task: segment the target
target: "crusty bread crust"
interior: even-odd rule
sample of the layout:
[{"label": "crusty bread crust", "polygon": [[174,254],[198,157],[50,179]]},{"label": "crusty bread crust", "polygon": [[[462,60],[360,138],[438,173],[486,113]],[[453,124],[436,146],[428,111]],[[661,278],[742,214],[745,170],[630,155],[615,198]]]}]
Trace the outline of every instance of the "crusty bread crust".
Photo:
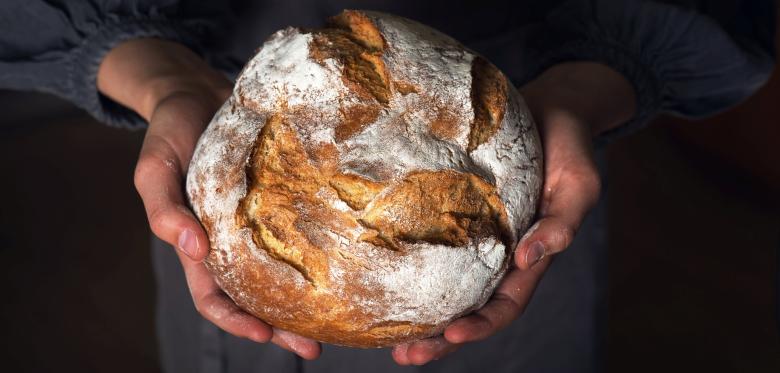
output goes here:
[{"label": "crusty bread crust", "polygon": [[210,235],[211,250],[206,263],[225,292],[242,308],[272,325],[328,343],[359,347],[389,346],[438,334],[452,320],[484,305],[508,267],[514,247],[535,214],[542,179],[541,148],[535,126],[519,94],[496,67],[439,32],[409,20],[376,12],[346,11],[330,20],[332,27],[318,30],[284,29],[274,34],[244,68],[231,97],[216,115],[197,145],[187,178],[187,190],[193,209]]}]

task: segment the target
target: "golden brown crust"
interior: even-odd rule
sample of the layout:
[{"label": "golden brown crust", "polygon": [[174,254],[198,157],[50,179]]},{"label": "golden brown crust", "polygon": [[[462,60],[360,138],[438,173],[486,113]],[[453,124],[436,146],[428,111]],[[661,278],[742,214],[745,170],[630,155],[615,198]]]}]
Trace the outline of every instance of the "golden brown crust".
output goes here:
[{"label": "golden brown crust", "polygon": [[[299,51],[294,63],[274,71],[280,62],[272,52],[264,57],[265,68],[251,66],[228,103],[204,136],[223,147],[207,151],[200,143],[188,179],[188,192],[195,210],[213,242],[206,264],[227,294],[243,309],[276,327],[329,343],[359,347],[383,347],[439,334],[450,320],[482,305],[505,271],[518,227],[506,207],[506,190],[497,186],[506,179],[505,152],[517,150],[507,134],[495,145],[475,149],[498,135],[507,105],[507,80],[492,65],[468,53],[453,41],[428,29],[418,32],[410,21],[387,17],[384,24],[377,14],[348,11],[332,19],[330,28],[306,31],[287,29],[270,42],[284,41],[301,47],[286,49],[278,55],[287,58]],[[432,59],[404,53],[405,49],[425,50]],[[309,79],[315,79],[317,90],[307,90]],[[393,161],[365,157],[374,152]],[[495,155],[473,155],[488,148]],[[453,79],[452,89],[440,79]],[[388,27],[395,28],[392,33],[382,34]],[[396,141],[385,148],[383,141]]]},{"label": "golden brown crust", "polygon": [[[488,236],[499,236],[508,245],[509,230],[505,208],[497,194],[495,186],[476,175],[448,170],[411,172],[399,181],[390,186],[355,175],[340,173],[334,169],[313,167],[300,141],[280,116],[273,116],[267,121],[260,134],[247,168],[247,192],[240,205],[236,220],[253,228],[255,243],[276,259],[284,261],[296,269],[315,286],[324,282],[327,275],[325,248],[317,245],[317,240],[307,236],[312,224],[347,237],[359,224],[367,230],[358,239],[393,250],[403,250],[404,243],[426,242],[451,246],[464,246],[470,240]],[[332,207],[319,195],[323,189],[330,189],[356,213],[340,211]]]},{"label": "golden brown crust", "polygon": [[337,60],[342,65],[342,79],[351,90],[363,99],[363,103],[359,103],[339,108],[344,120],[335,130],[336,141],[341,142],[356,134],[366,125],[375,121],[383,107],[387,105],[391,94],[388,74],[381,58],[384,47],[384,40],[375,25],[361,13],[353,11],[346,11],[331,19],[330,24],[335,28],[327,28],[313,31],[314,38],[310,46],[310,57],[322,65],[329,59]]},{"label": "golden brown crust", "polygon": [[241,202],[237,220],[251,225],[257,246],[267,251],[271,257],[286,262],[297,270],[314,285],[323,282],[327,277],[327,257],[320,249],[312,245],[306,237],[295,226],[301,218],[301,213],[295,206],[301,204],[316,206],[317,201],[313,197],[319,187],[318,181],[319,171],[310,165],[305,152],[294,133],[286,127],[279,116],[269,118],[261,132],[247,170],[248,190],[246,196]]},{"label": "golden brown crust", "polygon": [[455,140],[459,134],[459,129],[457,125],[459,119],[454,114],[447,110],[440,109],[437,114],[437,115],[430,125],[430,131],[432,135],[441,140]]},{"label": "golden brown crust", "polygon": [[411,93],[419,93],[419,91],[417,87],[410,83],[397,80],[393,82],[393,84],[395,88],[399,93],[403,95],[407,95]]},{"label": "golden brown crust", "polygon": [[310,46],[310,55],[313,60],[322,63],[329,59],[335,59],[341,63],[344,82],[354,92],[366,99],[373,99],[384,105],[388,105],[390,93],[386,70],[381,59],[382,49],[374,49],[365,47],[356,37],[356,35],[344,30],[328,28],[315,31],[313,42]]},{"label": "golden brown crust", "polygon": [[329,24],[335,27],[344,29],[350,32],[355,40],[365,47],[369,49],[380,51],[385,49],[386,45],[386,41],[377,27],[365,14],[359,11],[351,10],[346,10],[341,13],[329,19]]},{"label": "golden brown crust", "polygon": [[[499,236],[506,240],[508,229],[505,209],[496,193],[495,187],[476,175],[449,170],[412,172],[400,181],[389,186],[354,175],[340,173],[331,167],[315,168],[294,132],[281,116],[272,116],[267,121],[259,135],[246,170],[248,183],[246,196],[241,201],[235,218],[239,224],[251,228],[256,246],[264,250],[273,258],[289,265],[301,274],[313,288],[332,288],[328,264],[334,254],[344,261],[357,261],[347,253],[334,248],[331,240],[315,235],[322,229],[347,237],[360,225],[367,231],[357,239],[391,250],[405,251],[411,243],[426,242],[456,247],[465,245],[468,240],[486,236]],[[311,308],[316,304],[324,308],[303,315],[299,310],[291,320],[279,319],[278,311],[271,313],[260,311],[256,305],[245,305],[259,311],[258,317],[274,325],[326,341],[357,346],[378,346],[401,335],[421,335],[435,327],[404,322],[385,322],[380,325],[359,325],[366,315],[354,314],[353,325],[338,324],[338,320],[345,320],[343,300],[334,299],[332,295],[311,290],[309,295],[315,294],[314,299],[302,301],[301,306]],[[319,196],[322,190],[329,188],[355,212],[338,211]],[[349,291],[353,294],[364,294],[368,291],[356,281]],[[277,289],[286,298],[300,296],[293,288]],[[265,302],[279,298],[264,291],[254,295]],[[259,279],[246,279],[238,282],[245,284]],[[334,320],[327,317],[332,313],[339,314]],[[236,269],[240,274],[249,269]]]},{"label": "golden brown crust", "polygon": [[475,115],[469,136],[468,150],[472,151],[496,133],[503,119],[507,97],[507,81],[502,72],[491,63],[483,58],[477,56],[472,63],[472,87],[471,94]]},{"label": "golden brown crust", "polygon": [[367,125],[374,122],[379,115],[381,108],[379,105],[363,104],[357,104],[344,108],[340,108],[343,118],[342,122],[334,129],[334,137],[337,142],[343,142],[359,132]]},{"label": "golden brown crust", "polygon": [[503,237],[508,247],[508,227],[505,209],[496,192],[495,187],[474,174],[457,172],[449,170],[419,171],[411,173],[376,199],[369,210],[364,212],[358,222],[370,230],[363,239],[372,239],[373,243],[398,250],[402,247],[402,242],[425,242],[450,246],[464,246],[471,240],[487,236]]},{"label": "golden brown crust", "polygon": [[350,174],[336,174],[331,177],[328,184],[335,190],[339,198],[354,210],[362,210],[381,192],[384,187],[382,183],[375,182],[359,176]]}]

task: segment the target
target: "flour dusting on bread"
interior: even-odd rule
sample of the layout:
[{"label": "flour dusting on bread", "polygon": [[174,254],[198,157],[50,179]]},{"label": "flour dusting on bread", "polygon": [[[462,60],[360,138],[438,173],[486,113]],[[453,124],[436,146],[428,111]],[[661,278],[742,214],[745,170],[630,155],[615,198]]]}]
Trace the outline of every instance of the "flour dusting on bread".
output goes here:
[{"label": "flour dusting on bread", "polygon": [[187,192],[194,210],[209,234],[212,249],[206,263],[225,292],[241,307],[274,326],[330,343],[361,347],[387,346],[439,334],[451,320],[483,306],[508,268],[512,251],[534,216],[542,181],[541,148],[535,126],[518,92],[495,67],[451,38],[411,20],[375,12],[347,11],[333,18],[330,28],[315,30],[287,28],[272,35],[242,71],[232,94],[200,139],[187,176]]}]

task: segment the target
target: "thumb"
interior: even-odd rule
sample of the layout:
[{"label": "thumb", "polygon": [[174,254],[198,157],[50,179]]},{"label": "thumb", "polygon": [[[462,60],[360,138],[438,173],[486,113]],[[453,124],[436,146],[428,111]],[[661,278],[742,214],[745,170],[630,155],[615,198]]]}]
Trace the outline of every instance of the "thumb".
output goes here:
[{"label": "thumb", "polygon": [[590,136],[583,123],[566,116],[558,116],[541,121],[541,128],[545,151],[545,179],[540,208],[540,218],[528,231],[518,245],[515,256],[515,262],[520,269],[528,269],[547,255],[561,252],[571,244],[581,223],[589,211],[597,203],[601,186],[599,174],[595,164],[590,146]]},{"label": "thumb", "polygon": [[541,213],[540,219],[532,226],[521,240],[517,248],[515,256],[515,262],[520,269],[528,269],[546,256],[558,253],[566,249],[572,242],[581,223],[598,198],[600,184],[597,173],[586,176],[572,175],[565,176],[556,190],[549,192],[551,196],[542,198],[549,199],[549,204],[542,202],[546,206]]},{"label": "thumb", "polygon": [[185,172],[197,141],[213,111],[205,110],[204,105],[185,97],[180,97],[165,103],[152,117],[136,168],[134,182],[144,204],[151,229],[156,236],[180,250],[194,261],[202,261],[208,253],[208,238],[202,226],[187,206],[183,186]]},{"label": "thumb", "polygon": [[186,206],[184,201],[182,181],[183,177],[180,164],[177,157],[172,154],[172,150],[165,141],[153,136],[147,136],[135,171],[134,180],[136,188],[142,198],[152,232],[159,238],[180,250],[190,258],[196,261],[202,261],[208,253],[208,238],[202,227],[193,214]]}]

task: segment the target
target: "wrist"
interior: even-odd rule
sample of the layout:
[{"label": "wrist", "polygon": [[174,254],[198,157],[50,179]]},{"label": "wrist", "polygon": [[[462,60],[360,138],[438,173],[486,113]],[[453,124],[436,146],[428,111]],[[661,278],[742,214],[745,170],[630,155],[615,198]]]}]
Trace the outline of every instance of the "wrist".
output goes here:
[{"label": "wrist", "polygon": [[108,53],[99,67],[97,83],[99,91],[119,103],[135,111],[148,121],[158,104],[167,98],[177,94],[188,93],[199,96],[205,103],[213,103],[217,108],[230,91],[232,85],[225,77],[210,67],[196,54],[181,44],[163,40],[146,38],[130,40],[119,44]]},{"label": "wrist", "polygon": [[144,82],[140,90],[142,93],[137,102],[139,113],[143,118],[150,118],[158,106],[163,102],[174,97],[189,96],[196,98],[205,109],[215,111],[222,105],[232,88],[228,85],[221,87],[208,83],[189,75],[177,75],[173,76],[159,76]]},{"label": "wrist", "polygon": [[603,64],[591,62],[568,62],[555,65],[520,89],[536,121],[547,121],[555,117],[562,117],[586,126],[592,137],[618,126],[630,120],[636,112],[636,96],[632,86],[623,75]]}]

